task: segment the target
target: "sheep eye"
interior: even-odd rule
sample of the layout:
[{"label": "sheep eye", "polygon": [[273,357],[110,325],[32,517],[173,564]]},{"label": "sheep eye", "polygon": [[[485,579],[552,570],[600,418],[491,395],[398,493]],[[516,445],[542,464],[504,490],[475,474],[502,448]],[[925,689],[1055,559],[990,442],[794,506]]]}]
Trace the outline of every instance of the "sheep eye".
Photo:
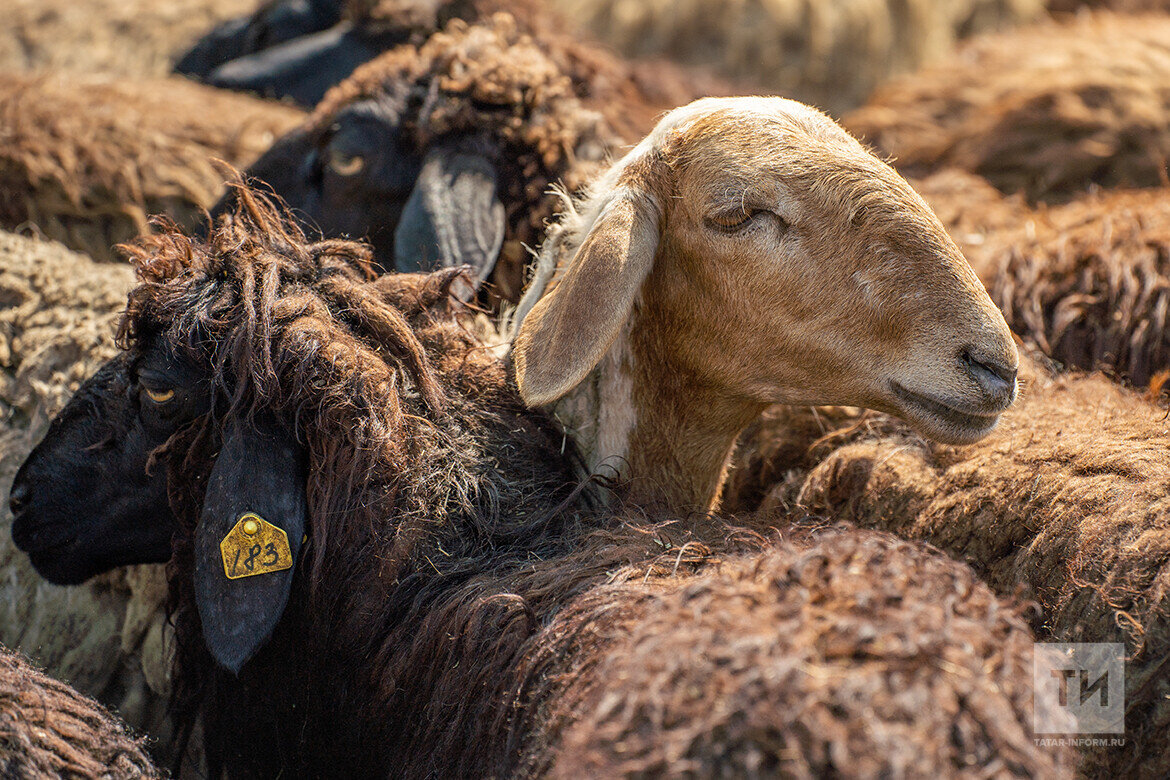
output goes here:
[{"label": "sheep eye", "polygon": [[757,210],[746,211],[738,210],[716,214],[708,217],[708,224],[714,228],[726,232],[735,232],[747,226],[761,212]]},{"label": "sheep eye", "polygon": [[174,389],[169,389],[157,391],[144,387],[144,391],[149,399],[153,402],[159,404],[166,403],[173,399],[175,393]]},{"label": "sheep eye", "polygon": [[351,155],[335,150],[331,150],[329,154],[328,165],[333,171],[342,176],[351,176],[355,175],[363,170],[366,164],[364,157],[357,155]]}]

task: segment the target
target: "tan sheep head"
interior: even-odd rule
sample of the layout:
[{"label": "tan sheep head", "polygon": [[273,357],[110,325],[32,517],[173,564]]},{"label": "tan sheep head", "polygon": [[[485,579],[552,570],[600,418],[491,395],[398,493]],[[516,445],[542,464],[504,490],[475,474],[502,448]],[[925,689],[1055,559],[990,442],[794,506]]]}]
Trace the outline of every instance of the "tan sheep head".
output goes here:
[{"label": "tan sheep head", "polygon": [[513,349],[518,382],[526,403],[544,406],[566,395],[592,371],[624,332],[640,363],[633,381],[656,382],[645,363],[657,364],[660,377],[685,376],[682,387],[745,403],[837,404],[869,407],[903,416],[925,435],[947,443],[969,443],[986,435],[1015,397],[1018,355],[1006,322],[935,215],[902,178],[824,115],[786,98],[703,99],[666,115],[652,134],[615,165],[563,227],[559,242],[571,258],[522,323]]}]

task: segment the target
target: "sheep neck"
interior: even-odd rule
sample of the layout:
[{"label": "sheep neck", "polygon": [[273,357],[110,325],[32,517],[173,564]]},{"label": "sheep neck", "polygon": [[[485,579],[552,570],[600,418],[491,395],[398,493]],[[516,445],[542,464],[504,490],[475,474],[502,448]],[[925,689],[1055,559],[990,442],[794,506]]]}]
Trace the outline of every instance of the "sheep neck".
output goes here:
[{"label": "sheep neck", "polygon": [[599,364],[583,382],[556,405],[553,413],[574,439],[590,473],[619,477],[624,484],[624,496],[637,505],[679,513],[715,510],[738,434],[763,412],[766,404],[733,398],[705,382],[676,361],[668,343],[658,344],[649,334],[662,334],[661,328],[627,326]]}]

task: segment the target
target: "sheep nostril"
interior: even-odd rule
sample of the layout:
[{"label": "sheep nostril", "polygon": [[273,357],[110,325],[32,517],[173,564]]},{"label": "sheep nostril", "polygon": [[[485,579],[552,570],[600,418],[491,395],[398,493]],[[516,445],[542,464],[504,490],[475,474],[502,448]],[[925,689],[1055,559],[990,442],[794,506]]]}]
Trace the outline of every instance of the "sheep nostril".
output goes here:
[{"label": "sheep nostril", "polygon": [[16,483],[12,488],[9,499],[9,506],[13,514],[18,514],[23,506],[27,505],[31,491],[26,484],[20,483]]},{"label": "sheep nostril", "polygon": [[994,360],[980,360],[973,357],[970,351],[964,351],[961,357],[964,367],[988,399],[997,404],[1006,404],[1014,400],[1018,368],[1005,365]]}]

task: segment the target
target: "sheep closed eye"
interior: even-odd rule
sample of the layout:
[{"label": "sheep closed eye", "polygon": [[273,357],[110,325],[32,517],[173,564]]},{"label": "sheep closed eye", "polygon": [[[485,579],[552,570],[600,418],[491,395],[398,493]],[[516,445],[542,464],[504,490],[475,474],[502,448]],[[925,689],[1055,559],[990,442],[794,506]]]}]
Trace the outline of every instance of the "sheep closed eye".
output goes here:
[{"label": "sheep closed eye", "polygon": [[759,217],[772,217],[780,227],[782,232],[787,229],[788,223],[776,213],[766,209],[749,209],[745,210],[737,208],[731,211],[717,213],[707,217],[706,222],[709,227],[719,232],[733,234],[742,232],[757,222]]}]

